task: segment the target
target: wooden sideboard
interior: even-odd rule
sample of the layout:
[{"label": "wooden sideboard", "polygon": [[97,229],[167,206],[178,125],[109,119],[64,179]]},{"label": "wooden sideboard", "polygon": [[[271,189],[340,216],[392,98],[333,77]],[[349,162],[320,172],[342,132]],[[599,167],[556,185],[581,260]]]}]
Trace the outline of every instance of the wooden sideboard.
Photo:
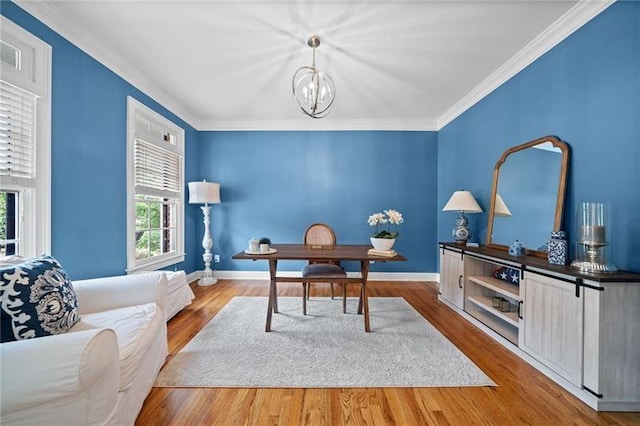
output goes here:
[{"label": "wooden sideboard", "polygon": [[[640,290],[640,274],[625,272],[614,274],[582,274],[568,266],[551,265],[543,258],[530,256],[514,257],[503,251],[486,247],[470,247],[452,243],[441,243],[439,299],[508,348],[593,408],[600,411],[640,411]],[[507,272],[518,276],[518,283],[493,277],[498,268],[512,268]]]}]

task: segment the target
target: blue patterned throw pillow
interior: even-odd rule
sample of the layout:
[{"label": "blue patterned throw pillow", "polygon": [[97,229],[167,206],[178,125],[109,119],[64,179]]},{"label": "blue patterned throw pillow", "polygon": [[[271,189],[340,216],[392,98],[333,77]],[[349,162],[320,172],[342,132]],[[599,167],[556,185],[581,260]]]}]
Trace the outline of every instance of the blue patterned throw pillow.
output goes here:
[{"label": "blue patterned throw pillow", "polygon": [[493,275],[496,278],[512,284],[519,286],[520,270],[515,268],[505,267],[500,267],[495,270]]},{"label": "blue patterned throw pillow", "polygon": [[64,333],[80,320],[77,310],[78,305],[77,296],[67,275],[58,262],[51,256],[45,255],[16,265],[8,265],[0,267],[0,312],[1,334],[0,338],[1,342],[20,340],[56,334]]}]

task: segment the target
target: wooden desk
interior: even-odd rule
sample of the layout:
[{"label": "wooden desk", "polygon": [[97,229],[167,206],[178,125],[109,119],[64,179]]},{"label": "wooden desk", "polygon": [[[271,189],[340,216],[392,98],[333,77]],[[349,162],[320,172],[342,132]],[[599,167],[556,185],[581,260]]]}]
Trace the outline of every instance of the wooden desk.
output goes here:
[{"label": "wooden desk", "polygon": [[384,262],[389,261],[407,261],[405,257],[399,254],[393,257],[374,256],[367,253],[371,245],[337,245],[333,248],[312,248],[312,246],[301,244],[275,244],[270,247],[277,249],[277,253],[261,255],[252,255],[241,252],[234,255],[232,259],[255,260],[269,260],[270,286],[268,308],[265,330],[268,333],[271,329],[271,319],[273,313],[278,313],[276,282],[303,282],[302,277],[277,277],[277,266],[278,260],[299,260],[320,262],[341,261],[360,261],[361,277],[336,278],[314,278],[312,282],[343,283],[361,283],[361,290],[358,310],[358,314],[364,313],[364,325],[366,333],[370,331],[369,318],[369,311],[366,286],[370,261]]}]

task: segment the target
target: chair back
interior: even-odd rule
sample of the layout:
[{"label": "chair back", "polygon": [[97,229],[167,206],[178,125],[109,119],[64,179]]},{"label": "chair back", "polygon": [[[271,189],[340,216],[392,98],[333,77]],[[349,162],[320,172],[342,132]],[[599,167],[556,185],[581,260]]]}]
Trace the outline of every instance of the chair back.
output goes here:
[{"label": "chair back", "polygon": [[312,246],[314,248],[333,248],[336,244],[336,236],[332,228],[325,224],[321,223],[316,223],[309,226],[305,231],[303,239],[304,244]]}]

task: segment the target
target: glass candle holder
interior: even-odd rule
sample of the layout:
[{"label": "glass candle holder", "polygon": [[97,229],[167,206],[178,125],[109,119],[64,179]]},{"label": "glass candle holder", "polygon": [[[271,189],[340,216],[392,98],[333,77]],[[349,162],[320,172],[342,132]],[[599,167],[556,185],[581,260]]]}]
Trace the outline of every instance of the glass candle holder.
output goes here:
[{"label": "glass candle holder", "polygon": [[582,272],[591,273],[614,273],[619,271],[610,261],[610,235],[611,207],[608,203],[584,202],[578,205],[576,220],[576,258],[570,265]]}]

